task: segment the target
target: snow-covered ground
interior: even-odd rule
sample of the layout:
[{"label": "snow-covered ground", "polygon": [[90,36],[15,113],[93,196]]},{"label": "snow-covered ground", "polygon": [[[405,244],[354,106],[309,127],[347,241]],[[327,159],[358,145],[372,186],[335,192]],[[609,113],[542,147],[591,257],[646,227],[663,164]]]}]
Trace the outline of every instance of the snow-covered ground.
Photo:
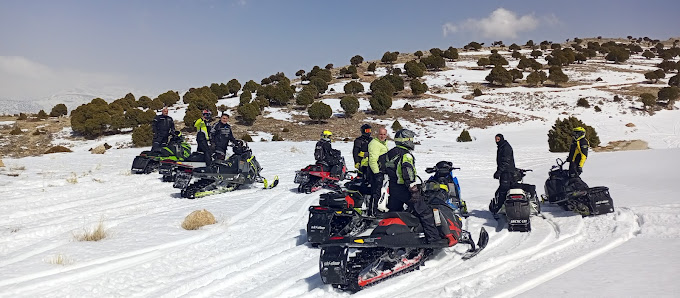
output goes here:
[{"label": "snow-covered ground", "polygon": [[[308,206],[317,202],[319,193],[306,195],[295,193],[294,172],[312,161],[314,142],[258,142],[251,145],[267,176],[280,175],[282,184],[271,190],[261,190],[256,187],[194,200],[181,199],[177,190],[159,180],[158,175],[129,175],[129,167],[138,149],[112,149],[103,155],[90,154],[83,143],[76,152],[6,160],[4,172],[18,173],[17,178],[0,174],[0,185],[4,194],[0,204],[0,297],[70,296],[323,297],[347,295],[322,284],[318,272],[319,250],[304,244]],[[680,267],[680,206],[677,202],[676,172],[680,165],[680,148],[669,148],[629,152],[591,153],[582,178],[592,186],[609,186],[616,206],[616,213],[585,219],[551,206],[544,207],[544,216],[531,219],[535,230],[525,234],[498,229],[486,207],[498,183],[491,178],[495,165],[494,133],[503,132],[513,146],[518,167],[534,169],[524,181],[538,185],[539,193],[555,158],[566,155],[547,152],[546,127],[535,123],[515,123],[491,129],[471,131],[476,141],[469,143],[457,143],[443,138],[422,139],[415,153],[419,172],[441,160],[450,160],[462,168],[458,176],[472,215],[463,225],[475,235],[484,226],[491,236],[487,249],[469,261],[459,260],[464,247],[454,247],[436,255],[421,270],[394,278],[358,293],[359,297],[470,296],[610,296],[675,296],[680,287],[675,281]],[[204,208],[215,214],[219,223],[196,231],[184,231],[179,225],[190,211]],[[101,219],[111,236],[99,242],[77,242],[73,236],[97,225]],[[352,143],[336,143],[335,147],[348,154]],[[63,265],[53,264],[59,256],[66,261]],[[102,139],[110,143],[123,141]]]},{"label": "snow-covered ground", "polygon": [[[441,160],[449,160],[462,169],[457,174],[472,216],[464,221],[464,227],[476,235],[483,226],[491,234],[488,248],[469,261],[459,259],[466,247],[454,247],[436,254],[420,270],[396,277],[353,295],[360,297],[584,297],[677,297],[680,289],[680,205],[677,201],[677,171],[680,167],[680,110],[662,110],[651,116],[630,110],[631,101],[613,102],[613,92],[593,87],[614,87],[645,83],[641,73],[602,69],[591,73],[567,72],[573,79],[590,84],[564,88],[543,87],[537,88],[514,87],[485,90],[484,95],[469,99],[467,83],[482,83],[489,70],[475,70],[476,61],[466,60],[447,64],[450,69],[423,77],[427,85],[442,87],[449,83],[456,86],[451,93],[427,94],[420,99],[394,98],[393,109],[408,104],[439,110],[480,115],[491,111],[516,116],[522,121],[479,129],[469,129],[474,141],[467,143],[454,142],[465,125],[454,121],[428,119],[400,120],[401,125],[417,132],[419,144],[414,152],[419,172]],[[257,186],[194,200],[181,199],[178,191],[156,175],[130,175],[131,161],[142,149],[115,149],[130,142],[130,135],[109,136],[93,141],[73,141],[64,137],[72,132],[66,127],[52,143],[69,146],[74,152],[5,160],[0,173],[0,297],[182,296],[203,297],[329,297],[350,296],[323,284],[318,274],[319,250],[304,243],[308,207],[318,202],[318,194],[297,194],[293,173],[312,162],[314,142],[255,142],[250,144],[267,177],[279,175],[281,182],[277,188],[262,191]],[[651,150],[620,152],[591,152],[582,177],[590,186],[609,186],[616,209],[614,213],[586,218],[546,205],[542,216],[532,218],[532,233],[510,233],[500,228],[487,209],[498,182],[491,177],[495,169],[495,133],[502,133],[514,148],[517,167],[533,169],[524,180],[536,185],[540,195],[550,167],[566,153],[548,153],[547,134],[555,119],[574,114],[596,129],[604,145],[609,141],[639,139],[648,142]],[[179,227],[185,216],[197,209],[206,209],[215,215],[219,223],[189,232]],[[98,242],[78,242],[75,237],[102,222],[110,236]],[[305,112],[272,107],[265,109],[264,116],[293,122],[291,114]],[[102,155],[91,155],[88,149],[106,142],[114,147]],[[602,108],[601,112],[575,106],[581,96]],[[338,142],[333,145],[350,161],[351,143]],[[643,70],[656,62],[634,57],[634,70]],[[338,98],[324,98],[336,114],[342,113]],[[218,105],[237,106],[238,97],[219,100]],[[371,108],[365,96],[359,95],[361,111]],[[184,108],[169,111],[176,120],[183,118]],[[373,120],[389,127],[394,119]],[[270,134],[260,133],[254,139],[272,139]],[[332,85],[336,92],[342,92],[343,82]],[[387,69],[379,67],[375,74],[384,75]]]}]

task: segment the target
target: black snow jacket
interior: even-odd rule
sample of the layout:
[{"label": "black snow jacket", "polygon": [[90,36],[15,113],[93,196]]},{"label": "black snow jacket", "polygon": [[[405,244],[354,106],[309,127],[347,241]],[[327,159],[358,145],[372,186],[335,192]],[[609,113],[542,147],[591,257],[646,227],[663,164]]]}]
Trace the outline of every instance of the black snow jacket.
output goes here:
[{"label": "black snow jacket", "polygon": [[513,150],[510,144],[506,140],[502,140],[497,143],[498,148],[497,149],[497,172],[502,173],[509,173],[514,174],[516,171],[514,159]]},{"label": "black snow jacket", "polygon": [[236,140],[233,135],[232,129],[228,123],[224,124],[219,121],[213,125],[210,130],[210,139],[214,145],[216,150],[225,153],[227,148],[230,141],[233,145]]},{"label": "black snow jacket", "polygon": [[175,131],[174,121],[170,116],[162,115],[157,115],[153,120],[152,124],[152,128],[155,138],[166,138],[170,135]]},{"label": "black snow jacket", "polygon": [[330,166],[335,165],[340,163],[340,151],[333,149],[330,142],[324,140],[320,140],[316,143],[314,156],[317,163],[321,163],[326,164]]},{"label": "black snow jacket", "polygon": [[364,158],[368,158],[368,145],[371,141],[373,137],[362,135],[354,140],[353,153],[353,159],[355,164],[361,164],[361,163]]}]

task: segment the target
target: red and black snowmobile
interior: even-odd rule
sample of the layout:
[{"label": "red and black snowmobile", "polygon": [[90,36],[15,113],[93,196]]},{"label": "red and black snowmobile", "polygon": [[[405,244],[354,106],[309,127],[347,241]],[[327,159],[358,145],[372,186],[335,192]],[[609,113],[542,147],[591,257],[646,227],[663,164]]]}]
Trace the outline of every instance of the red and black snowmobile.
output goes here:
[{"label": "red and black snowmobile", "polygon": [[298,192],[303,193],[310,193],[318,190],[322,188],[326,188],[334,190],[340,190],[339,182],[347,178],[347,169],[345,163],[344,158],[340,158],[342,164],[334,166],[337,168],[337,173],[333,173],[333,167],[323,164],[317,163],[306,167],[296,172],[294,183],[299,184],[298,188]]},{"label": "red and black snowmobile", "polygon": [[375,222],[375,218],[368,215],[370,200],[370,184],[366,183],[364,178],[360,177],[351,180],[345,183],[344,189],[326,193],[320,195],[319,201],[319,205],[309,207],[309,215],[306,232],[307,236],[307,241],[313,246],[317,246],[326,241],[332,236],[353,236],[365,231]]},{"label": "red and black snowmobile", "polygon": [[384,214],[383,218],[369,236],[359,236],[353,237],[333,236],[321,245],[320,266],[320,273],[323,283],[330,284],[339,289],[355,292],[393,276],[417,269],[431,256],[442,249],[459,243],[471,245],[470,249],[461,257],[466,260],[476,255],[485,248],[488,242],[488,235],[485,229],[481,229],[477,246],[468,231],[463,230],[461,220],[452,207],[444,202],[436,202],[430,201],[430,205],[433,209],[435,220],[443,240],[435,243],[426,243],[425,238],[420,220],[409,212],[391,212]]}]

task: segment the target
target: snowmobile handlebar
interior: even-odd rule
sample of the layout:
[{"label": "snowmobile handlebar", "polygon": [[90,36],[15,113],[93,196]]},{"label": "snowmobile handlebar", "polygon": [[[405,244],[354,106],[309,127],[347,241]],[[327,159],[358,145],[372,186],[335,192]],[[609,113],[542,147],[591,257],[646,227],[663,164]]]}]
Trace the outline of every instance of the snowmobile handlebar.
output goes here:
[{"label": "snowmobile handlebar", "polygon": [[567,162],[565,160],[564,162],[561,158],[557,158],[556,161],[556,165],[553,165],[551,169],[552,170],[559,168],[561,170],[563,169],[563,165]]},{"label": "snowmobile handlebar", "polygon": [[[430,168],[426,168],[425,172],[429,174],[431,174],[437,172],[437,168],[435,167],[428,167]],[[454,170],[460,170],[460,168],[456,167],[452,167],[449,169]]]}]

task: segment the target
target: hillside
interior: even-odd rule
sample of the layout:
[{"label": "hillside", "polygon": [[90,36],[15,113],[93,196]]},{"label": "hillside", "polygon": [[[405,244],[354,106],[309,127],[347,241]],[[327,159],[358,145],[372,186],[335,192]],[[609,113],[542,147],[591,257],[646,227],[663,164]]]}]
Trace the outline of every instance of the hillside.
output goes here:
[{"label": "hillside", "polygon": [[[680,111],[676,102],[671,110],[660,106],[652,113],[643,110],[638,94],[664,88],[677,69],[653,84],[644,75],[663,60],[657,58],[647,59],[636,53],[620,65],[606,61],[602,55],[562,68],[570,80],[558,88],[549,83],[539,87],[528,87],[524,78],[504,87],[492,86],[485,79],[491,69],[478,66],[476,61],[491,54],[489,50],[465,51],[439,71],[427,71],[421,79],[431,89],[415,98],[408,87],[394,96],[392,106],[385,116],[372,114],[368,93],[359,93],[360,112],[347,120],[339,103],[346,80],[335,78],[320,100],[332,107],[333,117],[321,125],[311,122],[305,111],[294,106],[266,108],[251,127],[232,120],[236,137],[248,133],[255,140],[250,144],[267,177],[280,176],[279,187],[265,191],[258,185],[232,192],[191,200],[182,199],[178,191],[155,175],[130,175],[131,160],[144,148],[132,148],[130,131],[88,139],[74,135],[67,118],[53,118],[43,121],[7,117],[0,119],[0,150],[4,166],[0,167],[0,187],[5,195],[0,201],[0,297],[126,296],[203,297],[344,297],[351,296],[323,284],[319,276],[319,250],[305,243],[308,206],[318,203],[319,193],[297,194],[294,173],[313,161],[314,142],[323,128],[334,131],[335,146],[348,159],[361,122],[387,126],[390,136],[394,120],[416,132],[416,169],[424,177],[424,169],[446,159],[462,169],[456,173],[471,214],[463,226],[475,236],[483,226],[490,234],[489,246],[476,257],[465,262],[459,258],[467,247],[455,246],[433,256],[420,270],[390,279],[353,295],[359,297],[642,297],[675,297],[680,288],[675,278],[680,274],[680,206],[677,202],[677,170],[680,166]],[[546,134],[557,119],[574,115],[596,129],[603,145],[613,142],[612,148],[590,153],[582,178],[591,186],[609,186],[616,212],[586,219],[546,204],[541,216],[532,217],[532,233],[511,233],[498,225],[487,208],[498,182],[492,178],[496,165],[493,135],[503,133],[514,149],[517,167],[533,169],[523,181],[536,185],[539,196],[552,164],[567,153],[549,153]],[[213,213],[218,223],[191,232],[181,228],[181,223],[189,213],[203,208]],[[379,64],[374,74],[363,71],[360,81],[368,91],[371,81],[387,74],[389,65]],[[78,241],[78,236],[101,225],[108,237],[96,242]],[[650,149],[632,151],[613,148],[634,140],[645,141]],[[73,153],[40,154],[53,144],[69,147]],[[226,105],[234,115],[240,98],[221,98],[216,105]],[[188,105],[178,104],[169,113],[180,124]],[[463,129],[468,129],[474,141],[461,144],[455,140]],[[104,143],[114,146],[103,154],[92,154],[87,150]],[[512,69],[520,62],[508,51],[500,50]],[[392,68],[401,68],[412,54],[401,54]],[[8,135],[16,125],[25,130],[20,136]],[[576,106],[580,98],[588,100],[590,108]],[[32,135],[39,127],[50,134]],[[471,94],[476,87],[484,93],[478,97]],[[274,133],[286,141],[271,142]],[[407,103],[415,108],[411,111],[400,110]],[[536,61],[546,65],[545,54]],[[519,51],[528,56],[531,50],[523,49]]]}]

